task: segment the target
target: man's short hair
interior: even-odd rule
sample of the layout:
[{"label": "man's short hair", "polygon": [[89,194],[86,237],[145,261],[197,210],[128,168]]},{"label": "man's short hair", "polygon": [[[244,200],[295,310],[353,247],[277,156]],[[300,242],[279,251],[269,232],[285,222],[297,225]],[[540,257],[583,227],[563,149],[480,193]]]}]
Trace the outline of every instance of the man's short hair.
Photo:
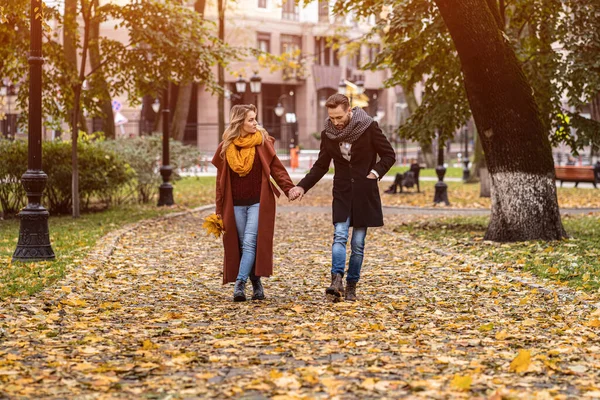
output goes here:
[{"label": "man's short hair", "polygon": [[342,94],[337,93],[333,95],[328,98],[325,104],[326,108],[332,109],[336,108],[341,105],[345,112],[350,107],[350,103],[348,97]]}]

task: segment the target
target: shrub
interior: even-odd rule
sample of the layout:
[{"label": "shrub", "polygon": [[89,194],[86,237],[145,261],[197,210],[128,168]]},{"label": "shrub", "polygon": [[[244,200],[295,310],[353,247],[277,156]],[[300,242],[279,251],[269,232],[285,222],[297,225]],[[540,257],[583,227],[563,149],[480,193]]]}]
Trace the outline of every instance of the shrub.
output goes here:
[{"label": "shrub", "polygon": [[[84,210],[89,209],[91,199],[96,198],[106,207],[110,205],[114,194],[119,192],[133,178],[134,174],[130,167],[115,153],[100,146],[100,142],[92,142],[82,141],[78,146],[79,188],[81,206]],[[71,162],[71,142],[61,141],[43,141],[42,146],[42,169],[49,177],[44,191],[43,202],[51,214],[67,214],[71,212],[72,204],[71,187],[72,183]],[[21,176],[27,169],[27,144],[22,141],[5,141],[0,141],[0,157],[3,161],[0,166],[0,203],[5,214],[16,214],[22,206],[26,204],[25,192],[20,183]]]},{"label": "shrub", "polygon": [[[135,172],[135,178],[134,183],[138,201],[142,203],[147,203],[153,200],[155,196],[158,192],[158,188],[162,182],[162,178],[159,171],[161,165],[162,149],[162,134],[155,134],[148,136],[143,136],[132,138],[121,138],[101,143],[101,146],[116,152],[130,165]],[[180,142],[171,139],[169,144],[170,154],[170,164],[173,168],[173,173],[171,177],[171,181],[180,180],[179,169],[188,168],[195,165],[198,161],[200,154],[196,148],[184,145]]]},{"label": "shrub", "polygon": [[[106,207],[110,206],[113,196],[133,179],[134,174],[129,166],[117,153],[110,151],[102,146],[102,142],[93,142],[83,141],[78,143],[78,160],[80,205],[83,210],[89,209],[92,197],[96,198]],[[72,184],[71,161],[71,142],[55,141],[50,141],[43,144],[43,170],[48,176],[48,183],[44,195],[48,200],[49,212],[63,214],[70,213],[72,206],[71,188]]]},{"label": "shrub", "polygon": [[3,215],[8,216],[16,214],[26,203],[25,191],[20,181],[21,177],[25,172],[27,168],[27,143],[22,141],[11,141],[4,139],[0,139],[0,206]]}]

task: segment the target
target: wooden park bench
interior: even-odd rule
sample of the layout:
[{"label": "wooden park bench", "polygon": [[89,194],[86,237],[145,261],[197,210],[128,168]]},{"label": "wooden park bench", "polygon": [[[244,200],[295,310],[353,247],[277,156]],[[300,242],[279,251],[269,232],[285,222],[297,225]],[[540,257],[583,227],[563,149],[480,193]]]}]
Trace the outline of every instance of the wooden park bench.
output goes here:
[{"label": "wooden park bench", "polygon": [[575,186],[576,188],[579,182],[592,182],[595,189],[600,180],[600,167],[584,166],[555,166],[555,174],[556,180],[560,180],[562,188],[563,182],[575,182]]}]

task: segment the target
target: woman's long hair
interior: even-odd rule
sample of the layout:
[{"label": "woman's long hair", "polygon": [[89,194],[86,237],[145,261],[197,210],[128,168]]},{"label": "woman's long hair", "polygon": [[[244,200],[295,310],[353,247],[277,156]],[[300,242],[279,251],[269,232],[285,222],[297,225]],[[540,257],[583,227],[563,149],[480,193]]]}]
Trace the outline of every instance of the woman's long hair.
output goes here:
[{"label": "woman's long hair", "polygon": [[[253,104],[246,105],[235,105],[231,108],[229,125],[226,129],[222,136],[223,144],[220,154],[221,158],[223,158],[229,145],[237,138],[241,135],[241,128],[244,123],[248,113],[252,111],[256,114],[257,110]],[[257,130],[260,131],[263,137],[263,144],[269,137],[267,131],[258,124]]]}]

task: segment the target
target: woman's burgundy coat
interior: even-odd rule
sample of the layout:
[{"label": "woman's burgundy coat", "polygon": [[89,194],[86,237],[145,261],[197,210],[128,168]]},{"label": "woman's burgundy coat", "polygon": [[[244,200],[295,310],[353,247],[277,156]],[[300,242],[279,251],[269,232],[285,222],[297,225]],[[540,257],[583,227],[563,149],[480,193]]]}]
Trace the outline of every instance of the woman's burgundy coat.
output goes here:
[{"label": "woman's burgundy coat", "polygon": [[[276,155],[273,145],[273,139],[271,138],[262,145],[256,147],[263,172],[261,187],[260,205],[255,267],[255,276],[270,276],[273,272],[273,242],[276,208],[276,200],[275,196],[279,197],[280,192],[270,179],[271,176],[287,196],[289,191],[294,185],[283,165]],[[224,255],[223,283],[234,282],[239,272],[240,256],[240,248],[234,214],[230,175],[232,172],[228,165],[227,160],[220,157],[222,142],[218,148],[213,158],[212,163],[217,169],[216,196],[216,213],[223,217],[225,234],[223,235]]]}]

